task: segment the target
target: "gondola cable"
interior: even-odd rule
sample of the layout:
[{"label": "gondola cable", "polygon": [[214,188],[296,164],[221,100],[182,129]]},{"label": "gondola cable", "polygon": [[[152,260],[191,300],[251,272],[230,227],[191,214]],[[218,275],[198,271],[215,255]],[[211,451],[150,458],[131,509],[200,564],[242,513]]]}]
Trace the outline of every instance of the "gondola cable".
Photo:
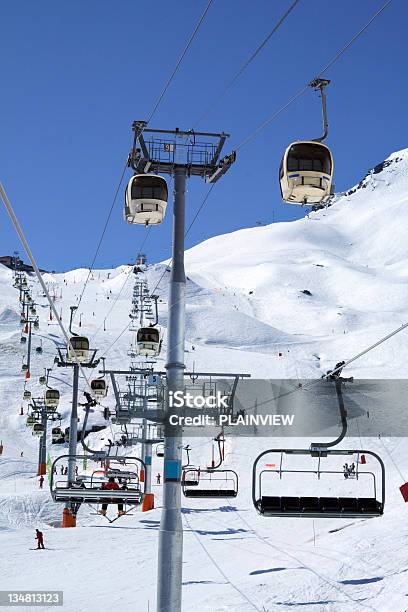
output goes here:
[{"label": "gondola cable", "polygon": [[242,65],[237,72],[225,86],[218,97],[211,103],[194,124],[192,129],[194,130],[196,127],[224,97],[243,73],[254,60],[261,51],[264,48],[271,38],[284,22],[289,15],[296,6],[300,0],[294,0],[290,6],[281,17],[257,48],[253,51],[249,57]]},{"label": "gondola cable", "polygon": [[[321,77],[323,73],[333,66],[352,45],[369,27],[376,18],[390,5],[393,0],[387,0],[372,16],[368,22],[340,49],[318,73],[314,78]],[[276,111],[235,147],[236,152],[242,148],[252,140],[277,117],[309,89],[309,83],[294,95],[280,108]]]}]

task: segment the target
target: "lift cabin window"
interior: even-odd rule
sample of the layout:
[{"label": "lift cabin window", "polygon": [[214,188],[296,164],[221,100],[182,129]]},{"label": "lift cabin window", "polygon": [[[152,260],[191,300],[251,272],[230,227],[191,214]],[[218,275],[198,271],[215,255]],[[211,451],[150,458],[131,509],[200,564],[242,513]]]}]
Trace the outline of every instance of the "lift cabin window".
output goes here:
[{"label": "lift cabin window", "polygon": [[287,157],[287,172],[300,171],[314,171],[330,175],[332,170],[331,165],[331,160],[329,151],[324,147],[318,144],[312,144],[306,143],[292,146]]},{"label": "lift cabin window", "polygon": [[164,201],[167,201],[168,194],[167,191],[167,187],[163,179],[156,177],[149,177],[149,183],[147,186],[145,181],[142,182],[137,179],[133,181],[131,189],[131,196],[132,200],[145,199],[152,199]]}]

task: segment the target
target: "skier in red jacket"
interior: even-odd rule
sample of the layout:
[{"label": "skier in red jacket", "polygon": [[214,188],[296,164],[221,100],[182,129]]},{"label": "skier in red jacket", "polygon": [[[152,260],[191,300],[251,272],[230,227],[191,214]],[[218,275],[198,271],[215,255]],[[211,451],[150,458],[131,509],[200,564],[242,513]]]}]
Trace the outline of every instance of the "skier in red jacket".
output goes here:
[{"label": "skier in red jacket", "polygon": [[[120,489],[119,484],[115,481],[114,477],[110,477],[107,483],[102,484],[102,489],[105,490],[118,490]],[[104,516],[105,516],[107,511],[108,503],[104,503],[103,502],[101,510],[98,512]],[[125,514],[123,510],[123,503],[118,503],[118,515],[121,516]]]}]

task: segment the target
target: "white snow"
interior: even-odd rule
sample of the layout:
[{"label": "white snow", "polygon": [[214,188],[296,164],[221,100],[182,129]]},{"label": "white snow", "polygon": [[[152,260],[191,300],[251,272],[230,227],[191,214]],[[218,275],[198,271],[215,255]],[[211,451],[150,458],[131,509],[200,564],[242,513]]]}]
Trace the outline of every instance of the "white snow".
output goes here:
[{"label": "white snow", "polygon": [[[317,378],[339,360],[349,358],[408,320],[408,243],[405,229],[408,224],[408,149],[391,155],[382,172],[370,173],[354,193],[337,195],[334,204],[299,221],[247,229],[209,239],[186,253],[187,291],[186,365],[189,369],[248,372],[257,378]],[[407,439],[366,439],[365,444],[384,458],[387,471],[387,499],[384,517],[366,520],[321,520],[267,519],[258,516],[251,503],[251,469],[256,455],[273,444],[270,439],[227,439],[226,465],[239,472],[240,492],[236,500],[183,500],[184,543],[183,612],[308,610],[330,612],[364,610],[403,612],[408,609],[407,511],[398,488],[408,477]],[[5,448],[0,459],[0,579],[2,589],[64,590],[66,612],[113,610],[122,612],[155,610],[158,526],[160,520],[161,486],[155,485],[156,509],[120,519],[112,525],[85,506],[80,510],[76,529],[58,529],[63,507],[52,502],[47,488],[40,491],[35,478],[39,439],[32,437],[19,413],[24,382],[20,369],[26,347],[20,344],[18,293],[12,286],[12,272],[0,266],[0,437]],[[113,344],[128,323],[134,276],[127,265],[111,270],[94,270],[75,319],[82,313],[82,330],[103,355],[107,350],[107,367],[126,367],[132,335],[128,330]],[[362,378],[407,378],[407,330],[351,365],[346,374]],[[40,330],[35,333],[33,347],[42,339],[43,355],[33,354],[32,376],[27,385],[34,395],[43,393],[37,377],[51,364],[62,338],[58,325],[49,319],[49,308],[36,279],[31,277],[32,293],[39,304]],[[70,305],[79,299],[88,269],[44,275],[67,325]],[[160,295],[160,324],[166,329],[168,278],[164,264],[155,264],[146,273],[150,288]],[[63,427],[68,425],[71,394],[71,371],[54,367],[49,381],[60,390]],[[211,440],[192,437],[192,462],[204,465],[211,459]],[[34,551],[34,527],[43,529],[48,550]],[[102,445],[111,434],[109,429],[91,435],[92,442]],[[157,368],[165,367],[166,334]],[[52,457],[66,452],[66,446],[50,446]],[[104,423],[100,410],[95,411],[90,423]],[[154,458],[153,474],[162,471],[161,459]],[[290,444],[307,447],[310,441],[290,440]],[[112,393],[102,404],[114,407]],[[287,444],[288,440],[273,440],[274,447]],[[360,442],[347,438],[348,448]],[[328,492],[338,490],[333,482]]]}]

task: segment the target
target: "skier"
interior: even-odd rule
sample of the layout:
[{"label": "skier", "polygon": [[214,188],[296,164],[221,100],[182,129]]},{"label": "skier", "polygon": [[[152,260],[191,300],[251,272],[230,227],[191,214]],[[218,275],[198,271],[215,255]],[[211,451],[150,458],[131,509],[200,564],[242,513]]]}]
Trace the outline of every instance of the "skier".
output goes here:
[{"label": "skier", "polygon": [[37,549],[45,549],[43,539],[43,533],[37,529],[36,530],[36,538],[35,538],[37,541]]},{"label": "skier", "polygon": [[75,475],[78,476],[78,466],[75,466]]},{"label": "skier", "polygon": [[[115,481],[114,477],[109,477],[109,481],[108,482],[103,484],[102,487],[103,490],[118,490],[120,489],[119,484]],[[108,505],[108,503],[103,503],[102,506],[101,510],[99,512],[100,515],[106,516],[107,509]],[[123,503],[118,503],[118,516],[121,516],[125,514],[123,510]]]},{"label": "skier", "polygon": [[160,485],[161,483],[161,476],[159,472],[156,477],[157,484]]},{"label": "skier", "polygon": [[43,475],[41,475],[39,481],[39,488],[42,489],[43,487],[44,479]]},{"label": "skier", "polygon": [[64,475],[68,475],[68,468],[67,465],[64,469]]},{"label": "skier", "polygon": [[349,476],[349,467],[347,463],[345,463],[343,467],[344,478],[347,479]]},{"label": "skier", "polygon": [[349,468],[348,473],[350,477],[356,476],[355,475],[355,463],[353,462]]},{"label": "skier", "polygon": [[23,451],[21,451],[20,456],[22,459],[23,455]]},{"label": "skier", "polygon": [[64,475],[64,467],[62,464],[60,469],[61,475]]}]

